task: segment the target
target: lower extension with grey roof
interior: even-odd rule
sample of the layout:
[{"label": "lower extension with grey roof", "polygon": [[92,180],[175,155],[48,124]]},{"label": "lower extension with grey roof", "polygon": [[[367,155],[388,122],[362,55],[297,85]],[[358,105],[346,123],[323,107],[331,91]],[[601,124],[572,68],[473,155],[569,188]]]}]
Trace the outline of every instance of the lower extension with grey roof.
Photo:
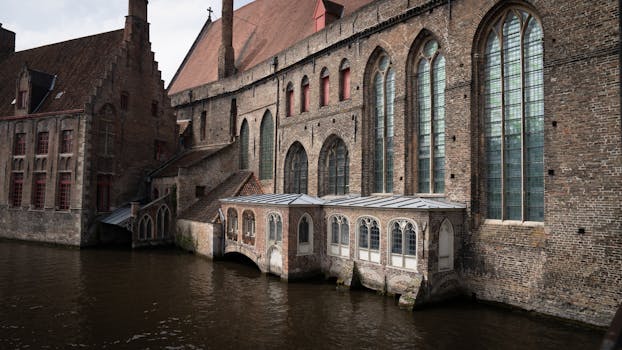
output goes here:
[{"label": "lower extension with grey roof", "polygon": [[225,217],[224,253],[238,253],[252,259],[263,272],[274,274],[288,280],[302,278],[319,274],[337,279],[339,283],[348,286],[360,285],[377,291],[400,295],[400,304],[410,307],[452,296],[460,291],[459,279],[454,270],[454,263],[464,230],[465,205],[433,199],[405,196],[349,196],[331,199],[322,199],[302,194],[263,194],[221,199],[222,212]]}]

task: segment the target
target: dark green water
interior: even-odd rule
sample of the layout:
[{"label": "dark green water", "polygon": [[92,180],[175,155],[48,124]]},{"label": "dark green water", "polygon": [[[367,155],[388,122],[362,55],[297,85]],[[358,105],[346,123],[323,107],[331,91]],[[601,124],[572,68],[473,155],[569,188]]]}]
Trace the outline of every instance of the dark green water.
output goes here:
[{"label": "dark green water", "polygon": [[331,283],[286,283],[258,272],[254,267],[234,262],[212,262],[175,250],[139,251],[97,250],[77,250],[0,241],[0,349],[92,348],[211,349],[503,349],[598,349],[603,333],[501,309],[470,303],[453,303],[410,313],[399,309],[392,298],[380,296],[367,291],[337,291]]}]

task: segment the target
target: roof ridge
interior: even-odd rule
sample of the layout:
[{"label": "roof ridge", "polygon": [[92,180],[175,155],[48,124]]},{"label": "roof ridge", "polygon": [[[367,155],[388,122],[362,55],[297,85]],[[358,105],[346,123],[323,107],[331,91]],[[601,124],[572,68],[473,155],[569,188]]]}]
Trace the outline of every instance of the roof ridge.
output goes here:
[{"label": "roof ridge", "polygon": [[124,31],[122,27],[121,29],[118,29],[105,32],[88,35],[81,37],[69,39],[53,43],[46,44],[39,46],[26,49],[14,52],[13,55],[21,54],[22,53],[26,53],[30,51],[41,49],[63,44],[69,43],[69,42],[81,40],[89,38],[111,34]]}]

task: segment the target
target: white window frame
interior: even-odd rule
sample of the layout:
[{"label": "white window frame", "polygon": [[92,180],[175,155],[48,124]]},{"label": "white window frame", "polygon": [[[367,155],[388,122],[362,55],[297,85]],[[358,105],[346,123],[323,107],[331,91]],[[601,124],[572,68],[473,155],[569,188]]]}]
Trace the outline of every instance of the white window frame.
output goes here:
[{"label": "white window frame", "polygon": [[[360,216],[356,221],[356,242],[357,256],[359,260],[368,261],[380,264],[381,262],[382,241],[381,236],[382,229],[381,225],[380,220],[374,217],[370,216]],[[375,222],[378,228],[379,236],[378,249],[370,249],[371,237],[371,227],[373,226],[372,222]],[[360,229],[362,221],[365,221],[368,229],[367,248],[360,248]]]},{"label": "white window frame", "polygon": [[[340,214],[334,214],[330,215],[327,221],[327,249],[328,255],[346,258],[350,258],[350,249],[351,231],[350,222],[347,216]],[[332,227],[333,219],[337,219],[337,223],[339,224],[338,237],[338,243],[334,243],[332,239]],[[348,228],[348,238],[347,242],[343,243],[343,234],[342,229],[344,219]]]},{"label": "white window frame", "polygon": [[[269,212],[266,217],[266,233],[267,231],[266,239],[268,249],[272,245],[280,245],[283,240],[283,224],[282,215],[277,212]],[[278,219],[278,221],[275,221],[275,239],[271,239],[270,224],[270,219],[272,218]],[[281,236],[278,240],[278,231],[277,224],[279,220],[281,223]]]},{"label": "white window frame", "polygon": [[[418,247],[419,239],[419,228],[417,224],[414,220],[406,218],[393,218],[389,223],[387,229],[387,240],[389,248],[387,249],[388,265],[394,267],[417,271],[418,269],[418,255],[419,251]],[[407,239],[405,231],[408,224],[412,224],[415,231],[416,242],[415,240],[415,255],[405,254]],[[401,254],[393,253],[393,227],[395,223],[399,224],[402,236]]]}]

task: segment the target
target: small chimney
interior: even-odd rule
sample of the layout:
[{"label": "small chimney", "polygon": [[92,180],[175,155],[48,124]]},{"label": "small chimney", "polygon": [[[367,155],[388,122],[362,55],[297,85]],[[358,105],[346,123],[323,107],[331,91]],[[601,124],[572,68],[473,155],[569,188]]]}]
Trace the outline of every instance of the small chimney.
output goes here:
[{"label": "small chimney", "polygon": [[234,60],[233,37],[233,0],[222,0],[222,16],[221,20],[222,30],[221,45],[219,49],[218,64],[218,78],[221,79],[232,75],[235,73]]},{"label": "small chimney", "polygon": [[147,14],[148,0],[128,0],[128,14],[126,17],[126,21],[124,33],[124,41],[130,41],[134,40],[140,42],[147,42],[149,39],[149,31],[147,19]]},{"label": "small chimney", "polygon": [[2,28],[2,24],[0,22],[0,60],[14,53],[15,51],[15,37],[16,37],[15,33],[6,29]]}]

